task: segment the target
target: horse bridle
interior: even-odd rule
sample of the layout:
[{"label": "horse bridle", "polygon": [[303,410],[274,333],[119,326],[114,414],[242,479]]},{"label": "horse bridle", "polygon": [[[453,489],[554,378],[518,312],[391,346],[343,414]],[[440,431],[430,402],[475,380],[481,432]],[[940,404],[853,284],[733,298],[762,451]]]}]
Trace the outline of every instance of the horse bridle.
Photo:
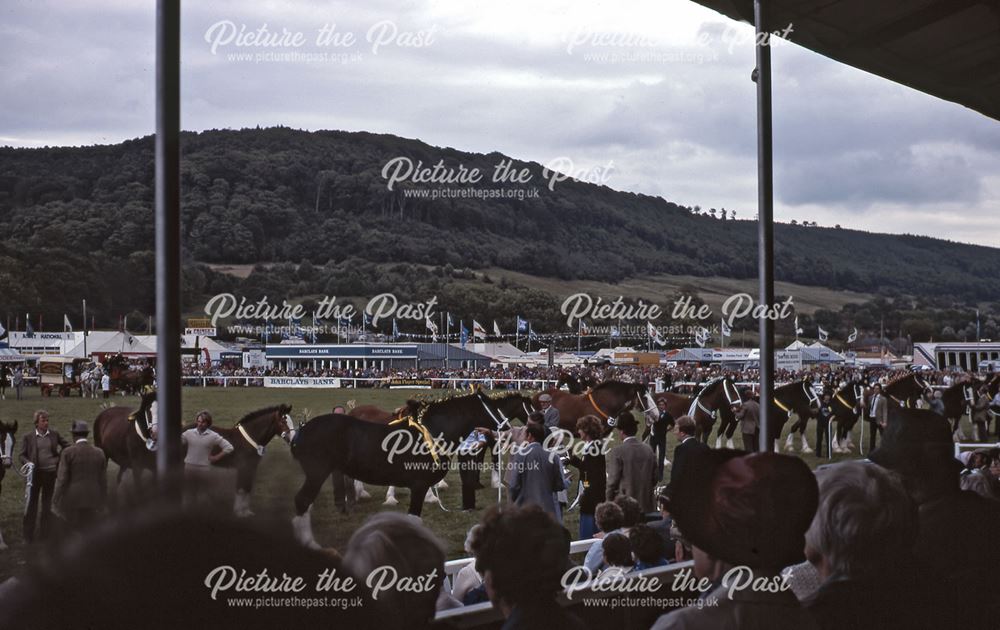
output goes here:
[{"label": "horse bridle", "polygon": [[12,462],[12,453],[14,441],[13,435],[10,433],[5,433],[3,438],[0,442],[0,462],[5,466],[10,466]]},{"label": "horse bridle", "polygon": [[[257,453],[261,457],[264,455],[266,447],[256,442],[249,434],[240,421],[235,426],[238,432],[244,439]],[[282,418],[283,423],[287,430],[280,433],[281,438],[290,444],[294,438],[295,432],[294,423],[290,415],[286,413]]]}]

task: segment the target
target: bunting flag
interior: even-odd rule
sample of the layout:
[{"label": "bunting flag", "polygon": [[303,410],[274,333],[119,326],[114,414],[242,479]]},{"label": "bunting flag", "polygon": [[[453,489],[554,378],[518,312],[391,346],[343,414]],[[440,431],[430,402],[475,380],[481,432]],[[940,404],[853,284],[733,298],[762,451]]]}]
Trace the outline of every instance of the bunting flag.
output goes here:
[{"label": "bunting flag", "polygon": [[500,329],[496,320],[494,320],[493,325],[493,329],[494,333],[497,337],[501,337],[502,333]]},{"label": "bunting flag", "polygon": [[666,346],[666,341],[662,339],[658,330],[653,325],[651,322],[647,322],[647,332],[650,338],[660,346]]},{"label": "bunting flag", "polygon": [[451,315],[450,313],[451,312],[447,313],[447,325],[449,328],[454,326],[455,325]]},{"label": "bunting flag", "polygon": [[696,344],[700,347],[704,347],[709,339],[709,333],[708,329],[700,326],[696,332],[695,339]]},{"label": "bunting flag", "polygon": [[620,337],[620,328],[617,326],[612,325],[611,327],[610,325],[610,337],[612,338],[616,338]]},{"label": "bunting flag", "polygon": [[589,328],[586,323],[581,320],[580,319],[579,326],[579,334],[582,335],[588,335],[589,333]]},{"label": "bunting flag", "polygon": [[400,336],[400,334],[397,322],[395,318],[393,318],[392,323],[392,336],[395,340],[396,339]]},{"label": "bunting flag", "polygon": [[30,314],[26,314],[26,318],[25,337],[34,337],[34,329],[30,322]]},{"label": "bunting flag", "polygon": [[69,319],[68,320],[68,316],[64,314],[64,332],[73,332],[73,329]]},{"label": "bunting flag", "polygon": [[721,322],[721,335],[724,337],[731,337],[732,333],[731,327],[725,322],[724,318]]},{"label": "bunting flag", "polygon": [[519,316],[516,316],[516,328],[518,333],[525,332],[529,330],[529,322],[523,319]]},{"label": "bunting flag", "polygon": [[0,323],[0,340],[7,338],[8,334],[2,323]]},{"label": "bunting flag", "polygon": [[855,327],[850,335],[849,335],[847,339],[847,343],[850,344],[855,342],[858,336],[858,331],[856,327]]},{"label": "bunting flag", "polygon": [[819,341],[824,342],[828,341],[828,332],[821,327],[817,326],[818,333],[818,337]]},{"label": "bunting flag", "polygon": [[798,316],[796,315],[794,319],[794,324],[795,332],[796,336],[800,335],[803,333],[803,329],[799,327]]},{"label": "bunting flag", "polygon": [[460,322],[460,344],[463,349],[465,348],[468,340],[469,335],[469,331],[464,325],[464,323]]},{"label": "bunting flag", "polygon": [[473,339],[479,338],[485,340],[486,338],[486,331],[484,327],[477,321],[473,319],[473,328],[472,333]]},{"label": "bunting flag", "polygon": [[533,339],[537,340],[541,338],[533,331],[529,323],[528,330],[528,335],[529,339]]},{"label": "bunting flag", "polygon": [[437,342],[437,337],[439,329],[437,325],[428,317],[425,321],[426,328],[432,333],[433,342]]},{"label": "bunting flag", "polygon": [[362,329],[366,330],[371,322],[371,318],[367,312],[362,312]]}]

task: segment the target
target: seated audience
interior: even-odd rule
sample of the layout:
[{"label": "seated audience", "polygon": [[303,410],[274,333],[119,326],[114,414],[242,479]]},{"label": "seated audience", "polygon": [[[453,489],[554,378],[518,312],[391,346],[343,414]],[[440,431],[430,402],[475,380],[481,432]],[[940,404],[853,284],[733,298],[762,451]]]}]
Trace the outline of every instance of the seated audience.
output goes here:
[{"label": "seated audience", "polygon": [[635,558],[634,570],[642,570],[666,565],[668,560],[664,557],[662,540],[658,533],[650,527],[644,524],[638,524],[629,531],[629,538]]},{"label": "seated audience", "polygon": [[[624,514],[621,508],[615,502],[605,502],[597,505],[595,512],[595,520],[599,531],[594,537],[600,539],[611,533],[623,533]],[[590,547],[585,557],[584,565],[592,574],[596,574],[603,566],[603,557],[602,540],[599,540]]]}]

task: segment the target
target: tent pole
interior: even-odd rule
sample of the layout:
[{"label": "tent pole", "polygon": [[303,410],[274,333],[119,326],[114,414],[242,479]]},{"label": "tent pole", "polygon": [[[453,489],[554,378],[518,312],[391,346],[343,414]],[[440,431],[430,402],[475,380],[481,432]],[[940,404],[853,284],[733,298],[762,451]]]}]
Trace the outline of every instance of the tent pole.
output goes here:
[{"label": "tent pole", "polygon": [[180,297],[180,168],[179,146],[180,126],[180,0],[157,0],[156,29],[156,71],[155,204],[157,361],[157,401],[159,421],[157,460],[158,481],[164,500],[180,503],[180,435],[182,423],[180,365],[181,306]]},{"label": "tent pole", "polygon": [[[758,176],[758,218],[759,298],[760,304],[769,307],[774,303],[773,190],[771,72],[770,45],[767,37],[768,27],[765,0],[754,0],[756,68],[754,72],[757,102]],[[763,316],[759,320],[760,348],[760,452],[773,451],[775,441],[770,438],[771,412],[774,384],[774,329],[773,320]]]}]

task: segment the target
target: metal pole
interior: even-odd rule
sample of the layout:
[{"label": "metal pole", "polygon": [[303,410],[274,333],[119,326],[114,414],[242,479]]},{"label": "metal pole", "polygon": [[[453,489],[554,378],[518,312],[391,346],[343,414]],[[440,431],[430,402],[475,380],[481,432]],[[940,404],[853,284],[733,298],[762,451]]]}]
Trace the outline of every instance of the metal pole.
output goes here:
[{"label": "metal pole", "polygon": [[[772,166],[772,114],[771,91],[771,64],[766,11],[763,0],[754,0],[754,11],[756,34],[756,69],[754,74],[757,95],[758,177],[759,296],[760,304],[769,308],[774,302],[773,189]],[[775,446],[769,435],[774,384],[774,333],[773,320],[762,316],[759,320],[760,348],[760,452],[771,452]]]},{"label": "metal pole", "polygon": [[159,422],[157,460],[158,479],[163,497],[169,501],[179,502],[181,407],[180,354],[181,316],[180,285],[180,168],[179,146],[180,126],[180,0],[157,0],[156,41],[156,88],[155,185],[156,266],[157,372],[158,388],[157,399]]}]

